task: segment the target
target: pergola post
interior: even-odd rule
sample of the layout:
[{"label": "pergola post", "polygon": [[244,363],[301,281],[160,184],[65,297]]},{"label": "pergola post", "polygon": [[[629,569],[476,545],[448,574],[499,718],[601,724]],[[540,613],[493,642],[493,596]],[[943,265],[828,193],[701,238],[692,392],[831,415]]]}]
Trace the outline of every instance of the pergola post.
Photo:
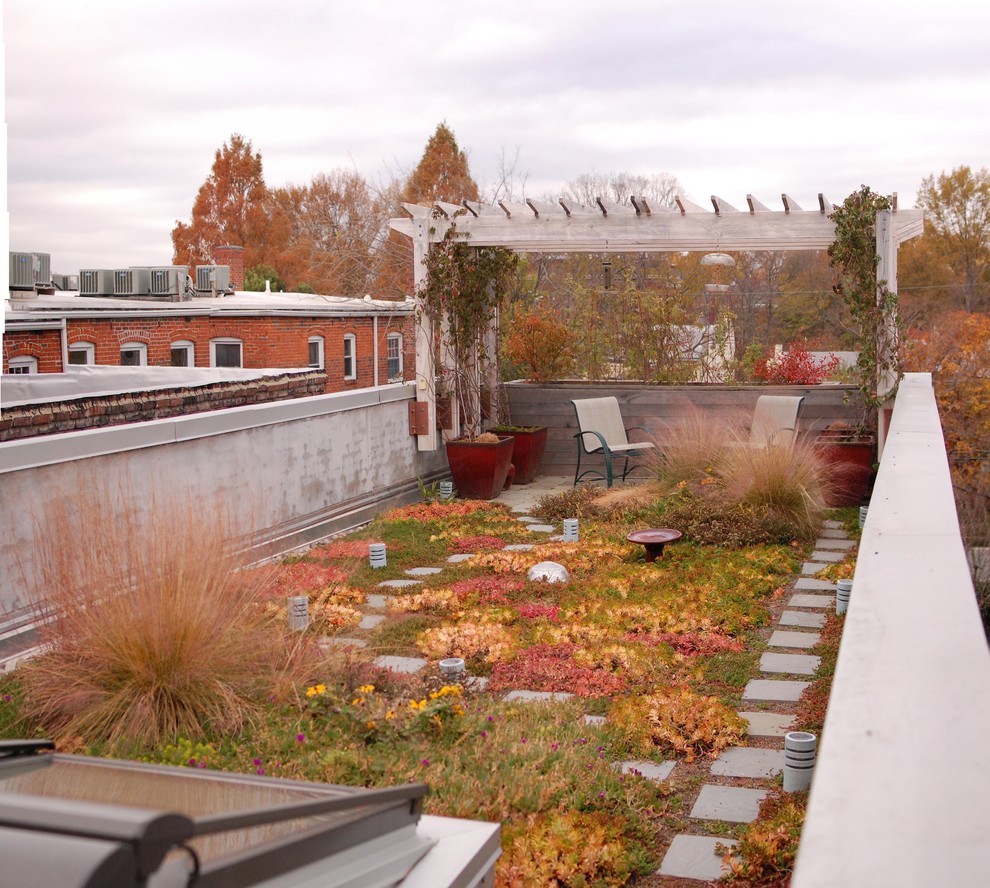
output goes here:
[{"label": "pergola post", "polygon": [[[877,257],[877,301],[882,310],[886,293],[897,293],[897,244],[893,235],[893,214],[891,210],[879,210],[875,224],[875,234]],[[899,345],[897,308],[895,304],[883,310],[883,323],[878,330],[877,354],[878,374],[876,381],[876,389],[878,400],[893,393],[898,381],[897,375],[890,369],[878,369],[890,367],[889,357],[897,351]],[[878,412],[878,457],[882,455],[891,409],[882,405]]]}]

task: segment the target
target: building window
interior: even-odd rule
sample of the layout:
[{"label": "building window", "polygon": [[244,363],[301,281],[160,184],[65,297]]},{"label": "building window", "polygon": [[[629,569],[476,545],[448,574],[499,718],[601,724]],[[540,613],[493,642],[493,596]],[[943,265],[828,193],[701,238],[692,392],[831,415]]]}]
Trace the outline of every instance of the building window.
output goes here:
[{"label": "building window", "polygon": [[129,342],[122,345],[120,351],[120,362],[121,366],[143,366],[147,365],[147,345],[143,343],[133,342]]},{"label": "building window", "polygon": [[9,359],[8,363],[8,369],[6,372],[10,374],[36,374],[38,371],[38,363],[37,358],[30,356],[20,356]]},{"label": "building window", "polygon": [[90,342],[77,342],[69,345],[68,352],[68,363],[71,365],[90,365],[95,364],[95,345]]},{"label": "building window", "polygon": [[356,379],[357,375],[356,368],[356,338],[354,334],[345,334],[343,342],[344,372],[344,380],[351,380]]},{"label": "building window", "polygon": [[324,340],[322,336],[310,336],[308,342],[308,367],[315,369],[323,369],[325,365],[324,362]]},{"label": "building window", "polygon": [[211,367],[242,367],[242,341],[235,339],[219,339],[211,341]]},{"label": "building window", "polygon": [[403,373],[403,363],[402,334],[389,334],[387,338],[387,378],[390,383],[402,381]]},{"label": "building window", "polygon": [[190,341],[178,341],[171,344],[170,355],[170,365],[174,367],[195,367],[195,353],[194,344]]}]

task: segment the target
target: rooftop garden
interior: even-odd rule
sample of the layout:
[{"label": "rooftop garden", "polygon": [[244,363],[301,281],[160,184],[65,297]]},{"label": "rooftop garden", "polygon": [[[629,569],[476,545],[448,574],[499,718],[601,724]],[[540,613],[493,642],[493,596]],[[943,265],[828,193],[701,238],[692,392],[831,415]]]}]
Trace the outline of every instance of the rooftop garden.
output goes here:
[{"label": "rooftop garden", "polygon": [[[579,542],[564,542],[530,529],[503,505],[435,497],[383,514],[368,527],[275,565],[244,569],[230,555],[224,521],[178,507],[165,511],[155,534],[125,522],[109,530],[77,516],[99,511],[65,508],[48,559],[46,650],[3,679],[0,725],[3,736],[50,735],[63,750],[181,765],[373,787],[415,781],[430,785],[426,813],[501,822],[503,854],[498,864],[499,885],[650,885],[672,836],[700,829],[687,815],[713,759],[728,746],[760,746],[770,742],[748,736],[739,708],[780,709],[781,703],[741,704],[743,687],[756,676],[772,623],[824,517],[821,473],[812,453],[799,442],[767,449],[698,445],[699,435],[653,467],[649,482],[610,492],[586,486],[543,498],[533,516],[559,528],[562,518],[579,518]],[[739,840],[736,883],[778,885],[792,862],[804,803],[774,787],[756,824],[704,822],[706,833]],[[834,619],[822,634],[823,676],[810,687],[793,729],[820,731],[838,625]],[[686,534],[651,564],[626,534],[643,527],[678,527]],[[286,597],[306,596],[311,620],[304,632],[287,631]],[[529,569],[548,560],[567,567],[567,582],[532,581]],[[466,678],[441,674],[439,660],[464,658]],[[678,764],[667,780],[649,779],[643,765]],[[387,566],[370,566],[369,543],[386,543]],[[424,660],[416,672],[397,670],[385,657]],[[384,581],[409,581],[412,568],[440,568],[405,585],[381,586]],[[510,700],[512,690],[554,694],[550,699]]]}]

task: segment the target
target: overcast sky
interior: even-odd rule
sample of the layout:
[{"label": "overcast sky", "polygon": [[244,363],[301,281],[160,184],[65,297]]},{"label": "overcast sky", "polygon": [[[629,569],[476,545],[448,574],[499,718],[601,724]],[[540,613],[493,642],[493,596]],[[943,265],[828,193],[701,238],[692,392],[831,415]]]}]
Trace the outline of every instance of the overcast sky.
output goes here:
[{"label": "overcast sky", "polygon": [[215,151],[237,131],[261,153],[268,186],[307,182],[318,173],[345,166],[376,182],[413,169],[438,122],[445,119],[469,156],[472,175],[483,189],[494,183],[500,154],[516,155],[529,197],[560,192],[566,182],[588,172],[669,173],[678,179],[687,197],[707,207],[712,193],[741,208],[748,192],[776,210],[783,191],[813,209],[820,191],[836,204],[863,183],[911,207],[922,178],[963,165],[990,166],[990,5],[983,0],[928,1],[669,0],[501,0],[497,3],[393,0],[4,0],[10,249],[52,253],[52,270],[72,274],[80,268],[167,264],[171,261],[170,232],[178,219],[188,221],[195,194],[210,172]]}]

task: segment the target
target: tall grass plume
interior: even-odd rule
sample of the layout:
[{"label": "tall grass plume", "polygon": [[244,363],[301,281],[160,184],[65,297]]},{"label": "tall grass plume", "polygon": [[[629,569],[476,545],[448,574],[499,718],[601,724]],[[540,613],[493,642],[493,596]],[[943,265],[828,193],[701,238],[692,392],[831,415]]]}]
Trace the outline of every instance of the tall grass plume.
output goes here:
[{"label": "tall grass plume", "polygon": [[49,508],[37,558],[42,567],[33,598],[41,616],[42,652],[21,666],[26,716],[36,721],[57,740],[116,745],[122,742],[158,743],[183,734],[201,737],[204,731],[234,732],[255,714],[279,681],[291,682],[290,674],[300,663],[301,643],[287,640],[285,629],[267,618],[263,604],[272,575],[269,571],[245,571],[231,544],[230,522],[217,510],[204,509],[201,503],[173,498],[144,512],[144,520],[121,491],[90,491]]}]

